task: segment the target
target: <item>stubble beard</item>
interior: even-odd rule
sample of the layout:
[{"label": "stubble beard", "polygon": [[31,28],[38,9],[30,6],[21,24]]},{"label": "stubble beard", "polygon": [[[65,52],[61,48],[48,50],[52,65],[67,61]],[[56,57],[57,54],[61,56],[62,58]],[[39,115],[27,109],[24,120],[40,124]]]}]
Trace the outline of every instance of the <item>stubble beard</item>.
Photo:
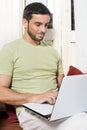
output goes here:
[{"label": "stubble beard", "polygon": [[40,39],[39,38],[35,38],[37,37],[28,29],[28,32],[27,30],[29,37],[30,35],[31,39],[37,42],[38,42],[42,41],[44,37]]}]

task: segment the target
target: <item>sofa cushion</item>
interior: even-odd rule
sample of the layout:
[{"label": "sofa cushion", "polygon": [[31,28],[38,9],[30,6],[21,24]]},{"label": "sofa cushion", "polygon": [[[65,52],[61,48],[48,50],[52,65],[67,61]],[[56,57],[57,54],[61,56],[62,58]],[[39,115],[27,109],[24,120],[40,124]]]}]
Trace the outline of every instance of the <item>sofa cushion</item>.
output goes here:
[{"label": "sofa cushion", "polygon": [[67,75],[67,76],[70,75],[78,75],[83,74],[83,72],[77,68],[71,65],[69,68]]},{"label": "sofa cushion", "polygon": [[17,120],[16,112],[14,106],[6,104],[6,110],[8,117],[7,121],[9,122],[7,123],[18,123],[18,118]]}]

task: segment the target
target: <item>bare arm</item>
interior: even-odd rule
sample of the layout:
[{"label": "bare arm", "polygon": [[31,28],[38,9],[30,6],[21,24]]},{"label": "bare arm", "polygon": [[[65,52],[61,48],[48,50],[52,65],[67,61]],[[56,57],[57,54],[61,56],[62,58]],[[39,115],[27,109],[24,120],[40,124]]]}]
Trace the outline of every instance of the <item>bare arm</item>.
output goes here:
[{"label": "bare arm", "polygon": [[60,87],[63,79],[64,78],[64,74],[62,74],[57,77],[58,86]]},{"label": "bare arm", "polygon": [[1,102],[13,105],[20,105],[24,103],[30,102],[34,102],[41,103],[47,102],[51,104],[54,104],[57,96],[57,92],[53,92],[51,91],[41,94],[37,94],[23,93],[19,93],[14,91],[9,88],[11,83],[11,77],[9,76],[4,75],[0,75],[0,102]]},{"label": "bare arm", "polygon": [[19,93],[15,92],[9,88],[11,83],[11,77],[10,76],[0,75],[0,101],[6,103],[13,105],[19,105],[27,101],[26,100],[26,99],[24,95]]}]

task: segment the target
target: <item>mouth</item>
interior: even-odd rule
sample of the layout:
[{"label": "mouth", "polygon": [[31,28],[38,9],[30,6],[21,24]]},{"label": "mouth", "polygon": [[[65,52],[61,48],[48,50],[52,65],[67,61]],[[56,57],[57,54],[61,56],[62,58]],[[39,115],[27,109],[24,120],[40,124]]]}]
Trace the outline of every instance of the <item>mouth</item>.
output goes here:
[{"label": "mouth", "polygon": [[43,38],[45,34],[43,33],[38,33],[38,37]]}]

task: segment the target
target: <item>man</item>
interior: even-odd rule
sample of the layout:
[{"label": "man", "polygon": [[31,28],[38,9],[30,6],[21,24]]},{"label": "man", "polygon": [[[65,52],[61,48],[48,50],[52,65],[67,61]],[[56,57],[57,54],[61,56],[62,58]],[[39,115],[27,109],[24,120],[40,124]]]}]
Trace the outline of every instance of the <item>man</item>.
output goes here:
[{"label": "man", "polygon": [[[29,112],[24,108],[20,106],[24,103],[31,102],[42,103],[46,102],[52,104],[54,104],[58,93],[58,87],[60,87],[62,80],[64,76],[62,67],[62,63],[60,58],[56,50],[52,47],[43,42],[43,39],[46,32],[48,26],[49,26],[51,18],[51,14],[47,7],[40,3],[34,2],[36,3],[32,3],[25,7],[23,17],[23,25],[25,30],[24,33],[23,37],[12,42],[4,46],[0,53],[0,101],[9,104],[16,106],[16,110],[20,125],[23,129],[24,130],[47,130],[48,128],[51,130],[55,129],[56,130],[63,130],[67,129],[66,122],[60,124],[47,122],[44,120],[34,115]],[[73,130],[69,126],[69,130]],[[87,124],[86,127],[87,129]]]}]

